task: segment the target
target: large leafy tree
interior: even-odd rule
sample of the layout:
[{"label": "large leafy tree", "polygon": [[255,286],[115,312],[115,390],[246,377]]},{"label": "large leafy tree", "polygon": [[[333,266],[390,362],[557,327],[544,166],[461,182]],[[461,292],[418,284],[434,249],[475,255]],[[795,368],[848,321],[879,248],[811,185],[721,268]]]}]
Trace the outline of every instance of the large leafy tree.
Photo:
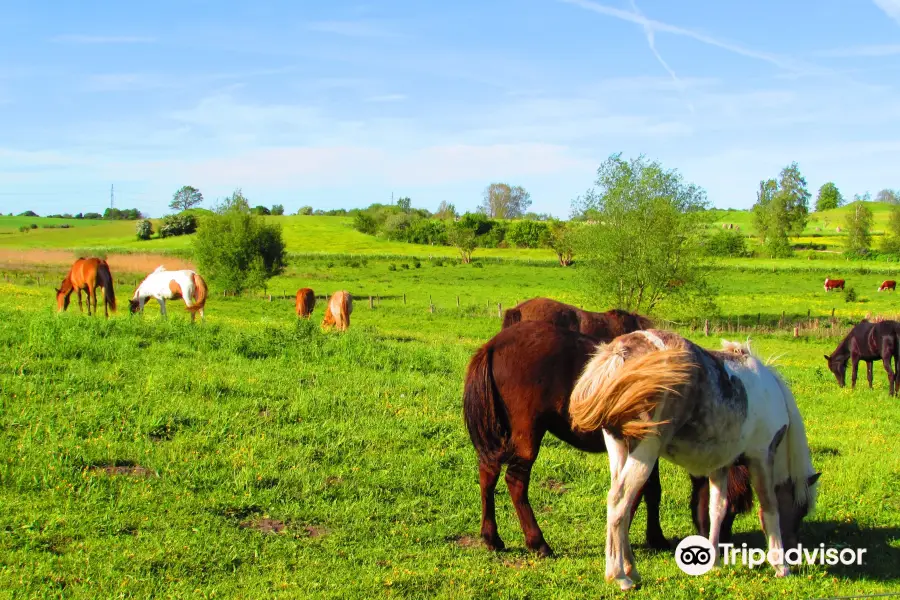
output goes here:
[{"label": "large leafy tree", "polygon": [[868,254],[871,244],[871,234],[870,232],[873,221],[873,216],[872,212],[865,202],[857,202],[852,207],[853,210],[848,214],[845,221],[847,232],[846,248],[849,253],[860,255]]},{"label": "large leafy tree", "polygon": [[176,191],[169,205],[170,208],[179,212],[189,209],[202,203],[203,199],[202,193],[198,189],[191,186],[184,186]]},{"label": "large leafy tree", "polygon": [[754,223],[761,239],[772,256],[789,256],[792,252],[788,236],[801,234],[806,225],[808,217],[808,205],[810,196],[805,179],[800,172],[796,161],[782,169],[778,181],[771,179],[760,182],[760,188],[757,194],[757,200],[752,209]]},{"label": "large leafy tree", "polygon": [[598,169],[595,186],[573,203],[573,213],[590,215],[591,221],[578,229],[576,249],[586,265],[580,270],[589,297],[627,310],[652,312],[660,303],[680,297],[679,308],[712,306],[713,293],[707,283],[703,262],[702,239],[711,217],[705,192],[694,184],[685,183],[678,172],[666,170],[656,161],[650,162],[643,155],[627,161],[619,153],[611,155]]},{"label": "large leafy tree", "polygon": [[526,212],[531,203],[530,194],[521,186],[512,187],[505,183],[492,183],[484,190],[482,203],[478,210],[491,218],[510,219],[522,217]]},{"label": "large leafy tree", "polygon": [[842,195],[836,185],[832,182],[827,182],[821,186],[818,192],[815,204],[815,210],[818,212],[837,208],[843,205],[844,201]]}]

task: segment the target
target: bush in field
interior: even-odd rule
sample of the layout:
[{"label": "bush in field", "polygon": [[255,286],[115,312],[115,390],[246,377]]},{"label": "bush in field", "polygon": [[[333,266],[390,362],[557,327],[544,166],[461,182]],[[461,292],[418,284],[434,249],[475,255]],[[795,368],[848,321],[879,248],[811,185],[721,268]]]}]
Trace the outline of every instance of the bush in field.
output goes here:
[{"label": "bush in field", "polygon": [[556,254],[561,266],[566,267],[572,263],[574,252],[575,237],[571,225],[556,219],[550,219],[548,222],[548,240],[547,244]]},{"label": "bush in field", "polygon": [[195,232],[198,226],[197,219],[193,214],[183,213],[182,214],[170,215],[165,216],[159,230],[159,237],[164,238],[190,234]]},{"label": "bush in field", "polygon": [[857,301],[857,294],[854,288],[850,286],[847,290],[845,294],[845,302],[853,302]]},{"label": "bush in field", "polygon": [[531,220],[521,220],[513,222],[509,225],[506,233],[505,239],[508,243],[517,247],[532,248],[537,248],[545,246],[549,239],[549,228],[546,222]]},{"label": "bush in field", "polygon": [[362,233],[372,235],[376,234],[378,230],[378,223],[373,217],[366,213],[361,212],[356,214],[353,225],[354,229]]},{"label": "bush in field", "polygon": [[739,231],[722,229],[717,231],[708,238],[705,243],[705,247],[707,255],[721,257],[741,257],[749,255],[745,237]]},{"label": "bush in field", "polygon": [[299,209],[298,208],[297,215],[312,215],[313,213],[313,208],[310,206],[304,206]]},{"label": "bush in field", "polygon": [[152,224],[149,219],[145,219],[138,222],[136,226],[136,234],[138,240],[149,240],[154,233]]},{"label": "bush in field", "polygon": [[268,223],[260,216],[252,214],[249,205],[238,190],[218,210],[218,214],[205,217],[200,224],[193,245],[194,255],[201,273],[230,291],[239,292],[245,289],[262,289],[268,279],[283,272],[286,265],[286,248],[280,223]]}]

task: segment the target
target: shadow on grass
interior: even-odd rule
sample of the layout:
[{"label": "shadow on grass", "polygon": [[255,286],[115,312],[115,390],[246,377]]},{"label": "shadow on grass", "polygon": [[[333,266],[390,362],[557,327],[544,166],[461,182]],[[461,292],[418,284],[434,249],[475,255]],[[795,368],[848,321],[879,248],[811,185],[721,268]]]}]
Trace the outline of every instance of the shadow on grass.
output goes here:
[{"label": "shadow on grass", "polygon": [[[823,565],[829,574],[846,579],[866,579],[878,581],[893,580],[898,577],[898,565],[900,565],[900,527],[888,527],[862,528],[859,524],[830,521],[810,521],[804,523],[801,533],[801,544],[811,552],[824,544],[825,548],[848,549],[866,549],[862,556],[862,564],[851,564]],[[752,548],[766,548],[766,541],[761,531],[749,533],[734,534],[733,542],[739,549],[743,543]]]}]

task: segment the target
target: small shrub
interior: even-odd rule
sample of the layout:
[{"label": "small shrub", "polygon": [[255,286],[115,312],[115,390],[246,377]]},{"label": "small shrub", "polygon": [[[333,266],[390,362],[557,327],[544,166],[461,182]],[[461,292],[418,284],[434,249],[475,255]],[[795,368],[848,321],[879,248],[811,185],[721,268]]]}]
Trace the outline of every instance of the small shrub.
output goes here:
[{"label": "small shrub", "polygon": [[163,238],[191,234],[195,232],[197,228],[197,218],[192,214],[181,213],[181,214],[168,215],[164,217],[163,222],[159,231],[159,236]]},{"label": "small shrub", "polygon": [[419,260],[415,260],[415,261],[413,264],[414,268],[418,269],[421,268],[421,263]]},{"label": "small shrub", "polygon": [[444,259],[440,258],[436,258],[431,261],[433,266],[436,267],[443,267],[445,262]]},{"label": "small shrub", "polygon": [[402,263],[401,266],[404,269],[408,270],[410,267],[408,263]]},{"label": "small shrub", "polygon": [[138,222],[136,226],[136,234],[138,240],[149,240],[154,233],[152,224],[149,219],[145,219]]},{"label": "small shrub", "polygon": [[484,267],[483,263],[479,262],[475,262],[474,264],[473,262],[473,267],[478,268],[484,268]]},{"label": "small shrub", "polygon": [[38,229],[38,225],[33,223],[31,224],[30,225],[30,229]]},{"label": "small shrub", "polygon": [[853,302],[857,301],[857,294],[854,288],[848,288],[845,294],[845,302]]},{"label": "small shrub", "polygon": [[388,266],[388,270],[391,271],[396,271],[397,269],[397,268],[395,264],[392,263]]}]

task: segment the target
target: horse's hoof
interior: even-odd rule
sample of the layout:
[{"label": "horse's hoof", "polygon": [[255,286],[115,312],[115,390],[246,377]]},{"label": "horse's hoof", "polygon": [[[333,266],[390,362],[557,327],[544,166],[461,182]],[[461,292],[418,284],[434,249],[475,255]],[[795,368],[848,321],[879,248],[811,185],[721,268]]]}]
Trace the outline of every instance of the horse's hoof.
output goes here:
[{"label": "horse's hoof", "polygon": [[647,537],[647,547],[654,550],[661,551],[670,551],[676,548],[678,546],[661,535],[653,535]]},{"label": "horse's hoof", "polygon": [[631,578],[624,576],[616,579],[621,591],[628,591],[636,588],[637,586],[635,582]]},{"label": "horse's hoof", "polygon": [[482,537],[484,544],[488,550],[493,551],[501,551],[505,550],[505,544],[498,535],[493,537]]},{"label": "horse's hoof", "polygon": [[538,547],[533,549],[540,557],[545,558],[549,558],[553,556],[553,551],[546,542],[542,542]]},{"label": "horse's hoof", "polygon": [[785,566],[779,566],[781,567],[776,567],[776,572],[775,576],[778,577],[786,577],[790,575],[790,572],[789,567]]}]

